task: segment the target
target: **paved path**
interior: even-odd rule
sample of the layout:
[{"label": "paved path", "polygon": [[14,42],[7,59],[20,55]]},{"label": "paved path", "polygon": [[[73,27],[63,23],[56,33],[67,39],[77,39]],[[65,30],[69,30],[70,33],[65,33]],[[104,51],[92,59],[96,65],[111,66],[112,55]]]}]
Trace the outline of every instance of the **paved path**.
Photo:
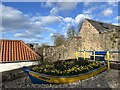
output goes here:
[{"label": "paved path", "polygon": [[93,77],[86,80],[83,80],[78,82],[66,84],[32,84],[30,80],[29,79],[28,77],[27,80],[24,76],[24,78],[20,78],[16,80],[3,83],[2,86],[3,84],[3,88],[120,88],[120,70],[115,70],[112,69],[108,70],[98,75]]}]

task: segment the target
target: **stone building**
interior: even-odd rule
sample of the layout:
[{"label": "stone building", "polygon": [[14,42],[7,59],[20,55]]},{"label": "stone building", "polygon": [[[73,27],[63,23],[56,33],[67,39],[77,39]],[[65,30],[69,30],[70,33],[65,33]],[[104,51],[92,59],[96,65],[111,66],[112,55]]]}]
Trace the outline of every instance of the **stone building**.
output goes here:
[{"label": "stone building", "polygon": [[120,27],[118,26],[113,25],[105,23],[92,20],[88,19],[85,19],[84,23],[83,23],[81,28],[80,30],[80,34],[79,34],[81,37],[82,43],[80,49],[82,50],[86,49],[84,50],[119,50],[119,39]]},{"label": "stone building", "polygon": [[[96,20],[85,19],[79,31],[79,36],[77,37],[72,38],[68,39],[68,40],[65,44],[58,47],[55,47],[45,48],[43,51],[44,58],[48,58],[48,60],[51,56],[52,59],[50,60],[56,60],[54,61],[59,60],[70,59],[74,59],[75,57],[75,51],[78,50],[118,50],[120,49],[119,45],[120,46],[119,38],[120,38],[119,36],[120,32],[120,26],[116,26],[114,25],[101,22],[95,21]],[[118,60],[118,54],[111,54],[111,59],[114,60]],[[89,58],[91,54],[92,53],[87,53],[87,58]],[[82,57],[83,57],[83,53],[79,53],[79,56]]]},{"label": "stone building", "polygon": [[27,44],[30,48],[36,52],[38,49],[38,43],[27,43]]},{"label": "stone building", "polygon": [[[83,39],[81,49],[83,49],[83,48],[87,50],[103,50],[112,49],[117,50],[117,48],[118,44],[116,44],[116,47],[109,46],[111,45],[109,44],[113,44],[114,42],[110,42],[114,40],[110,40],[110,38],[115,39],[113,38],[117,38],[116,40],[120,39],[118,38],[119,36],[118,31],[119,33],[118,26],[113,25],[105,23],[99,22],[93,20],[87,19],[85,19],[84,24],[83,22],[82,26],[80,30],[80,32],[79,36],[80,34],[82,41]],[[118,42],[117,40],[116,43],[118,43]],[[115,37],[112,37],[113,36]]]}]

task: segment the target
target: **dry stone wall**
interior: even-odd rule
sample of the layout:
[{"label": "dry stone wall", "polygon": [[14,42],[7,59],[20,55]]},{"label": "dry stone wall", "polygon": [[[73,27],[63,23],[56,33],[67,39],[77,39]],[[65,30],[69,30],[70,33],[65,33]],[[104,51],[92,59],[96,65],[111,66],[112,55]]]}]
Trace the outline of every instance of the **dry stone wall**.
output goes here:
[{"label": "dry stone wall", "polygon": [[54,47],[44,48],[43,53],[44,59],[49,62],[52,62],[60,60],[70,59],[74,59],[75,57],[75,51],[79,49],[81,45],[81,38],[79,37],[75,37],[70,39],[65,43],[65,44],[58,47]]}]

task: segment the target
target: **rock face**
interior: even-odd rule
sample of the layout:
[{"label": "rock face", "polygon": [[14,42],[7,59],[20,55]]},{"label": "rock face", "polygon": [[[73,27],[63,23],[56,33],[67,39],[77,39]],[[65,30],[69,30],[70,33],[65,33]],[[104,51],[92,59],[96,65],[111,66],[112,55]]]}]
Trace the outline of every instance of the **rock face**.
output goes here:
[{"label": "rock face", "polygon": [[[85,21],[84,21],[80,30],[80,33],[78,37],[74,37],[69,39],[68,40],[65,44],[58,47],[54,47],[44,48],[43,53],[45,61],[46,60],[51,62],[52,61],[62,60],[69,59],[74,59],[75,57],[75,51],[78,50],[97,50],[95,51],[100,50],[119,50],[120,48],[120,44],[119,40],[120,36],[119,37],[120,31],[120,27],[108,24],[106,24],[95,21],[85,19]],[[111,60],[119,60],[118,58],[118,54],[112,54],[111,52],[110,56]],[[86,57],[89,58],[91,54],[92,53],[87,53]],[[83,53],[79,53],[79,56],[82,57],[83,57]]]}]

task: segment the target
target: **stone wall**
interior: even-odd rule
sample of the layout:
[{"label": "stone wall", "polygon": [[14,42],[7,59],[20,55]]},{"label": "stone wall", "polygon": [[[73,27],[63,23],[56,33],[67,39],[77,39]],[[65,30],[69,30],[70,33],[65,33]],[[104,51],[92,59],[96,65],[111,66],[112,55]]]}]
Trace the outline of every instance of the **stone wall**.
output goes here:
[{"label": "stone wall", "polygon": [[[110,51],[115,50],[120,50],[120,40],[119,42],[120,38],[120,29],[115,29],[117,30],[111,30],[107,32],[104,32],[99,35],[100,37],[100,39],[102,50],[112,50]],[[119,60],[119,54],[117,53],[111,53],[110,57],[112,61],[113,60]]]},{"label": "stone wall", "polygon": [[[85,20],[80,31],[80,36],[82,37],[81,39],[82,43],[81,46],[81,50],[85,50],[83,49],[88,50],[119,50],[120,48],[119,49],[120,45],[119,45],[120,43],[119,41],[120,37],[120,28],[118,28],[111,30],[104,32],[106,31],[99,33],[101,32],[99,32],[86,20]],[[119,56],[118,53],[117,53],[112,54],[111,52],[110,56],[111,60],[116,60],[120,59],[117,57]],[[88,53],[87,56],[89,58],[91,54],[92,53]],[[82,55],[83,57],[83,54]]]},{"label": "stone wall", "polygon": [[44,48],[43,53],[44,59],[49,62],[61,60],[70,59],[74,59],[75,57],[75,51],[79,49],[81,45],[81,38],[79,37],[76,37],[69,39],[65,44],[58,47],[54,47]]},{"label": "stone wall", "polygon": [[[86,20],[85,20],[80,30],[81,42],[82,40],[81,48],[79,49],[84,50],[90,50],[88,51],[95,50],[101,50],[102,49],[100,45],[99,38],[100,40],[99,36],[99,32]],[[89,58],[91,54],[92,53],[87,53],[86,57]],[[83,53],[79,54],[82,55],[83,58]]]},{"label": "stone wall", "polygon": [[[83,24],[80,30],[80,34],[79,37],[75,37],[68,40],[65,44],[58,47],[54,47],[44,48],[43,52],[44,58],[45,60],[52,61],[62,60],[69,59],[74,59],[75,57],[75,51],[79,49],[80,50],[97,50],[95,51],[100,50],[119,50],[120,48],[120,41],[119,43],[120,35],[120,29],[112,30],[105,32],[99,33],[101,32],[98,32],[86,19]],[[111,60],[119,60],[118,54],[111,54],[110,56]],[[87,58],[89,58],[91,54],[92,53],[87,53]],[[79,53],[79,56],[82,57],[84,56],[83,53]]]}]

